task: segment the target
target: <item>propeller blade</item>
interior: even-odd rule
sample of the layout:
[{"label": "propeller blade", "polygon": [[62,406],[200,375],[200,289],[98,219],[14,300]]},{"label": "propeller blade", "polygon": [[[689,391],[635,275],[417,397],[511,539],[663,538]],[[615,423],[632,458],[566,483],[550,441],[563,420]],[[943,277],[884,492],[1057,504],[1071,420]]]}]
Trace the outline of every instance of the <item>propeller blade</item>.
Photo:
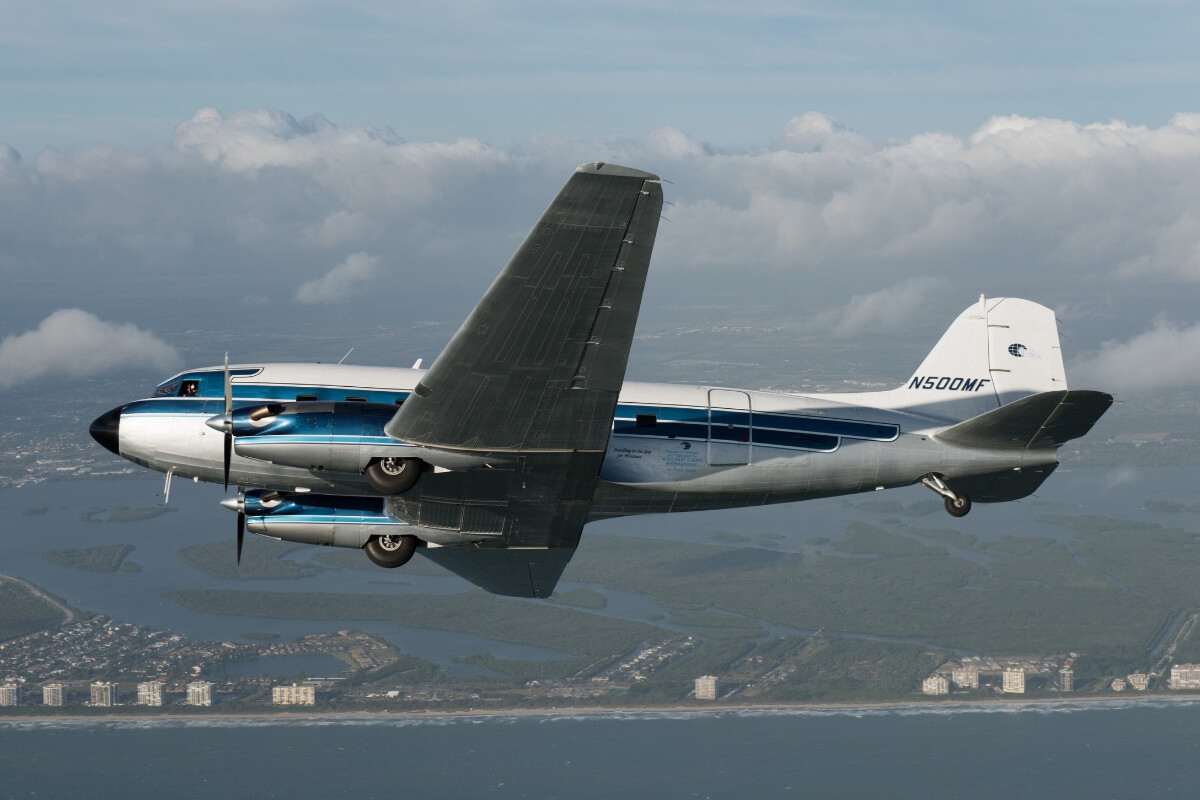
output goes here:
[{"label": "propeller blade", "polygon": [[237,563],[240,564],[244,540],[245,525],[246,517],[244,511],[239,511],[237,517]]},{"label": "propeller blade", "polygon": [[231,379],[229,365],[228,353],[226,351],[224,361],[224,410],[226,415],[230,414],[232,410],[232,392]]},{"label": "propeller blade", "polygon": [[224,435],[224,488],[228,490],[233,439],[232,433],[226,432]]}]

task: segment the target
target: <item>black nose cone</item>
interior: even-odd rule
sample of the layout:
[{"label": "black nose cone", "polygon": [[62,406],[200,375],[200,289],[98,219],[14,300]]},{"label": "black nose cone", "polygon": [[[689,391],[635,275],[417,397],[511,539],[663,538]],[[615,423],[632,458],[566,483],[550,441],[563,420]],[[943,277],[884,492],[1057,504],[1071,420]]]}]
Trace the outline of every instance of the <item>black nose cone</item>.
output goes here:
[{"label": "black nose cone", "polygon": [[119,455],[119,428],[121,414],[123,407],[117,407],[98,418],[90,425],[89,432],[96,441],[112,453]]}]

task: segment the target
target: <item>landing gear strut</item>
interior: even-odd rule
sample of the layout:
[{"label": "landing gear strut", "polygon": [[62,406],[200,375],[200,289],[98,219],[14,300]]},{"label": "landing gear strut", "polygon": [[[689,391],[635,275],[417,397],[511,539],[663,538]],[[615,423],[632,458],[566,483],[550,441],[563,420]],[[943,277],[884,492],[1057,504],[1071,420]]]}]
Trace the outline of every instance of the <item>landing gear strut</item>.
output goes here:
[{"label": "landing gear strut", "polygon": [[943,497],[946,510],[953,517],[963,517],[968,514],[972,506],[969,496],[963,493],[955,492],[948,487],[939,475],[931,473],[921,478],[921,484]]}]

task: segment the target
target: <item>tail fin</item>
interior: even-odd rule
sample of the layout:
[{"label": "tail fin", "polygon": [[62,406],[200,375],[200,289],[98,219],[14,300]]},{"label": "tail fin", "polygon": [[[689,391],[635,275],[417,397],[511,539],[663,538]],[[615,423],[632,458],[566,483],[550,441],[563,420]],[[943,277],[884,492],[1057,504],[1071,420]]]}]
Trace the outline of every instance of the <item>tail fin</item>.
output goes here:
[{"label": "tail fin", "polygon": [[892,391],[880,393],[880,401],[886,396],[886,407],[918,409],[924,414],[952,421],[966,420],[1035,393],[1067,390],[1055,315],[1052,310],[1030,301],[1013,298],[981,298],[980,302],[962,312],[904,386]]}]

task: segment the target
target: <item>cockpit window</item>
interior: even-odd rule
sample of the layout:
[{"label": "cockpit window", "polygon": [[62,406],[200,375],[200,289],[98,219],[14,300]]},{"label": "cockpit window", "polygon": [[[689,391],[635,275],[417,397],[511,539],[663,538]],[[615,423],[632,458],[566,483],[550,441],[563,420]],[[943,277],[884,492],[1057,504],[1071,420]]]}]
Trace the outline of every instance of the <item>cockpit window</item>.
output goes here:
[{"label": "cockpit window", "polygon": [[199,380],[184,380],[179,391],[179,396],[184,397],[193,397],[198,395],[199,389]]},{"label": "cockpit window", "polygon": [[175,381],[158,386],[154,393],[154,397],[172,397],[176,395],[180,388],[180,381]]}]

